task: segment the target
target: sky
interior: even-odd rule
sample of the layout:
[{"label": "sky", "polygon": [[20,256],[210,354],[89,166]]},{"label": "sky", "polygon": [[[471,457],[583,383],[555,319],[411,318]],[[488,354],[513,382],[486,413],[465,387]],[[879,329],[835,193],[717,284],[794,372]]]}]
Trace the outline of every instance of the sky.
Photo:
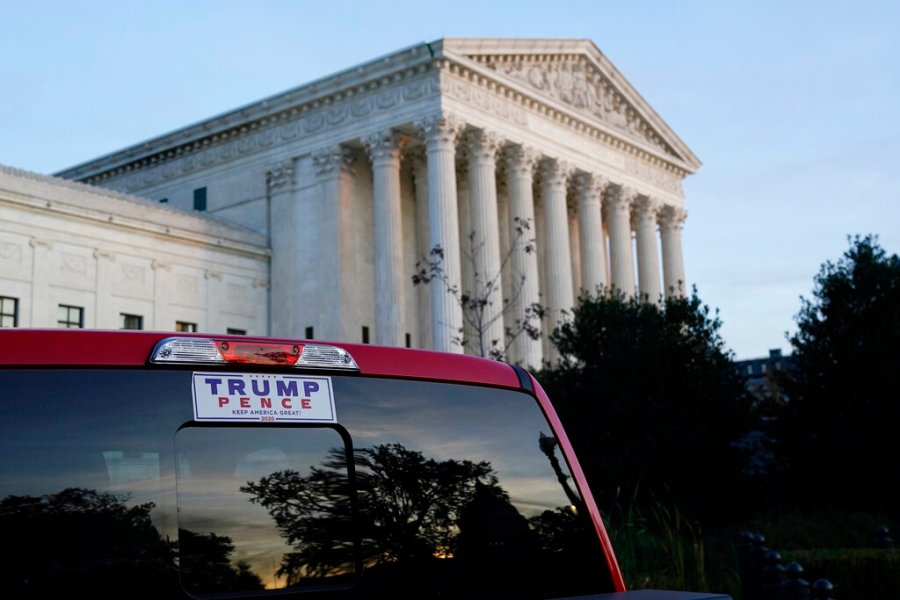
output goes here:
[{"label": "sky", "polygon": [[724,346],[738,359],[761,357],[776,347],[788,354],[802,298],[813,299],[814,278],[826,261],[838,261],[849,248],[851,236],[872,234],[889,254],[900,253],[900,1],[704,0],[407,1],[156,0],[152,2],[0,0],[0,164],[48,175],[418,43],[449,37],[579,38],[591,40],[704,164],[684,182],[688,215],[683,235],[686,280],[711,311],[718,312]]}]

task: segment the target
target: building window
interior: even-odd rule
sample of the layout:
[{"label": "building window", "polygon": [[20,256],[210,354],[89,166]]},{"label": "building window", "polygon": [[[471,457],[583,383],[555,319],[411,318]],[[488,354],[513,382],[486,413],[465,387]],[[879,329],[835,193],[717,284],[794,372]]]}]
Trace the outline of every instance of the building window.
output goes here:
[{"label": "building window", "polygon": [[159,198],[159,203],[168,203],[168,198],[161,198],[160,200]]},{"label": "building window", "polygon": [[311,326],[307,326],[305,330],[305,338],[310,340],[314,339],[314,328]]},{"label": "building window", "polygon": [[83,328],[83,321],[84,309],[81,307],[60,304],[58,307],[57,323],[59,327],[66,328]]},{"label": "building window", "polygon": [[197,332],[197,324],[195,323],[179,321],[176,321],[175,330],[178,332],[190,332],[192,333]]},{"label": "building window", "polygon": [[194,210],[199,211],[207,211],[207,187],[203,187],[193,190],[193,206]]},{"label": "building window", "polygon": [[0,296],[0,327],[18,327],[18,298],[4,297]]},{"label": "building window", "polygon": [[143,317],[139,315],[120,313],[120,329],[137,330],[143,330]]},{"label": "building window", "polygon": [[362,326],[362,343],[367,344],[369,343],[369,328],[366,326]]},{"label": "building window", "polygon": [[246,332],[247,333],[245,329],[231,328],[227,328],[227,334],[232,335],[246,335]]},{"label": "building window", "polygon": [[405,337],[405,347],[407,348],[411,348],[411,334],[406,332]]}]

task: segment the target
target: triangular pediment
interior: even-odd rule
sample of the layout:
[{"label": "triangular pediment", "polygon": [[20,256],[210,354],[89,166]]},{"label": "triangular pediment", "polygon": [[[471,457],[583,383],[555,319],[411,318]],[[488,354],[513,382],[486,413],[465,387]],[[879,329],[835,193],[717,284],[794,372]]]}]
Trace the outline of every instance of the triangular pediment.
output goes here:
[{"label": "triangular pediment", "polygon": [[523,86],[535,95],[563,106],[618,136],[650,147],[660,153],[681,162],[691,170],[699,168],[700,162],[683,142],[597,48],[592,42],[586,40],[470,39],[451,38],[443,40],[442,49],[445,54],[453,54],[496,73],[499,78],[510,80],[519,86]]}]

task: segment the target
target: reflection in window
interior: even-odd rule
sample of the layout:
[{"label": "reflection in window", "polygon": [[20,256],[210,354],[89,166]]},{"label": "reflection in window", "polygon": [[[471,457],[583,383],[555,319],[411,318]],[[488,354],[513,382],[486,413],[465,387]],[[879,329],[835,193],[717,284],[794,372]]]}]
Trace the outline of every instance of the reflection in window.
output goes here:
[{"label": "reflection in window", "polygon": [[[265,504],[270,500],[259,501],[242,489],[251,483],[268,478],[283,479],[314,477],[315,471],[333,448],[341,448],[345,445],[339,434],[331,428],[278,428],[197,427],[181,429],[176,436],[179,515],[178,520],[182,562],[182,581],[189,592],[200,594],[243,591],[261,588],[276,589],[298,584],[322,583],[326,576],[313,577],[313,568],[307,564],[296,565],[303,577],[291,579],[282,567],[293,556],[290,541],[296,534],[291,523],[292,515],[304,509],[304,489],[288,489],[283,512],[273,519]],[[347,473],[345,468],[336,476],[340,481],[340,498],[330,497],[346,524],[351,512],[349,496],[347,492]],[[352,548],[347,562],[328,576],[353,575]],[[321,529],[318,534],[321,545],[335,536],[335,529]],[[219,574],[216,578],[209,575],[217,569]]]}]

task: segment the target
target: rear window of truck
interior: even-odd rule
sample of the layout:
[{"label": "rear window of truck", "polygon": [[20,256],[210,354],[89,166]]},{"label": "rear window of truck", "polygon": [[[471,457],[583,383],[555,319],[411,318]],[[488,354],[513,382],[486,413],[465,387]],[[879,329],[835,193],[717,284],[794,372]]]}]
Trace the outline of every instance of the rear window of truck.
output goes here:
[{"label": "rear window of truck", "polygon": [[340,375],[324,376],[334,413],[314,420],[265,420],[265,411],[286,408],[252,399],[223,407],[261,411],[256,418],[198,419],[196,378],[190,369],[29,369],[0,371],[0,527],[10,552],[0,566],[2,581],[12,596],[84,592],[93,597],[162,594],[197,597],[265,596],[293,591],[309,596],[383,597],[413,594],[422,598],[548,598],[614,591],[601,547],[549,426],[534,398],[522,392],[477,386]]}]

